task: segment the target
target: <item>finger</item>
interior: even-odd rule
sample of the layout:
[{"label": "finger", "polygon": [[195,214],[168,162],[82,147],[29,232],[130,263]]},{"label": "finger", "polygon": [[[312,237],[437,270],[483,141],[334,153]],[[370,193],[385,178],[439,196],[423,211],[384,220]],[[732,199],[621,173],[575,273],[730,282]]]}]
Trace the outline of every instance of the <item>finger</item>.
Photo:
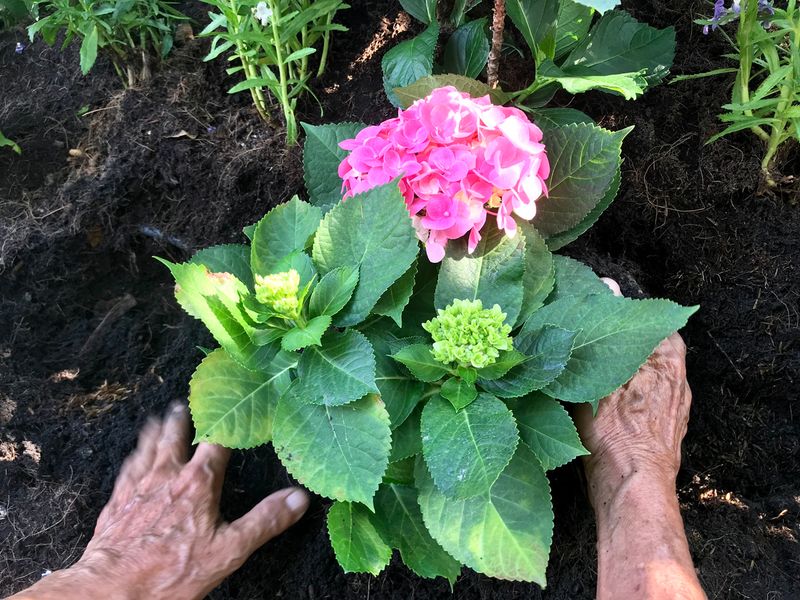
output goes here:
[{"label": "finger", "polygon": [[222,490],[225,472],[231,454],[230,450],[218,445],[206,443],[200,443],[197,448],[194,455],[189,463],[189,472],[197,472],[198,469],[209,473],[212,491],[212,501],[215,506],[218,505]]},{"label": "finger", "polygon": [[158,441],[161,435],[162,426],[161,420],[150,417],[140,432],[136,449],[124,462],[115,483],[111,498],[107,506],[109,510],[129,502],[135,493],[138,485],[147,473],[151,471],[156,455]]},{"label": "finger", "polygon": [[308,493],[299,488],[287,488],[274,493],[263,500],[244,516],[228,525],[222,535],[223,543],[229,547],[234,546],[237,553],[245,559],[253,552],[272,538],[280,534],[298,521],[307,510],[309,503]]},{"label": "finger", "polygon": [[623,295],[620,288],[619,284],[614,280],[610,278],[606,277],[602,277],[601,279],[612,291],[615,296],[621,296]]},{"label": "finger", "polygon": [[154,471],[163,469],[172,470],[180,469],[188,460],[188,442],[189,423],[188,410],[184,404],[174,403],[170,408],[163,422],[161,434],[156,447],[156,455],[153,466]]}]

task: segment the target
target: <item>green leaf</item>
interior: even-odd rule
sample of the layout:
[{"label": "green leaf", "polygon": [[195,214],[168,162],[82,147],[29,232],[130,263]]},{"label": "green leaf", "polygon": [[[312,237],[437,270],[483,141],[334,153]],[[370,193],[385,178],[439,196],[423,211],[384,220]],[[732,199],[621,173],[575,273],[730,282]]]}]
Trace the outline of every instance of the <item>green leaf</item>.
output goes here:
[{"label": "green leaf", "polygon": [[490,48],[486,33],[487,19],[482,18],[468,22],[457,29],[450,37],[445,47],[443,60],[445,72],[459,74],[471,78],[477,78],[486,66]]},{"label": "green leaf", "polygon": [[259,273],[262,274],[269,274],[286,272],[292,269],[296,270],[300,277],[300,282],[301,288],[310,282],[316,274],[316,270],[312,261],[308,254],[302,250],[298,250],[285,256],[272,265],[268,273]]},{"label": "green leaf", "polygon": [[507,405],[512,411],[517,422],[521,438],[533,451],[546,471],[554,469],[570,462],[579,456],[590,454],[582,444],[572,420],[568,413],[558,401],[538,392],[522,398],[507,401]]},{"label": "green leaf", "polygon": [[388,466],[383,478],[383,483],[410,485],[414,485],[414,475],[415,457],[410,457],[399,461],[390,462]]},{"label": "green leaf", "polygon": [[213,273],[229,273],[235,276],[251,289],[253,285],[253,277],[250,267],[250,247],[240,244],[230,244],[209,247],[198,251],[192,257],[189,262],[204,265]]},{"label": "green leaf", "polygon": [[17,154],[21,154],[21,149],[18,144],[17,144],[12,140],[8,138],[3,135],[2,131],[0,131],[0,148],[4,147],[8,147]]},{"label": "green leaf", "polygon": [[337,267],[348,265],[360,269],[360,277],[351,300],[336,317],[336,325],[342,327],[358,324],[368,316],[386,290],[407,271],[418,255],[419,244],[402,196],[395,182],[353,197],[338,205],[325,216],[316,234],[313,249],[313,258],[321,274],[325,274]]},{"label": "green leaf", "polygon": [[576,333],[559,327],[546,326],[540,330],[517,335],[514,341],[516,349],[528,357],[526,361],[513,368],[501,379],[491,380],[480,380],[480,384],[483,389],[502,398],[511,398],[523,396],[535,390],[541,389],[557,378],[564,370],[570,357]]},{"label": "green leaf", "polygon": [[613,293],[609,287],[587,266],[577,260],[564,256],[554,255],[555,275],[555,288],[548,299],[548,303],[565,297],[576,296],[583,296],[593,294],[609,295]]},{"label": "green leaf", "polygon": [[465,76],[456,74],[441,74],[424,77],[409,85],[394,90],[402,108],[408,108],[415,101],[426,97],[435,89],[447,86],[454,86],[457,90],[469,94],[473,99],[489,95],[493,104],[504,104],[509,100],[508,95],[498,88],[490,88],[487,84]]},{"label": "green leaf", "polygon": [[338,144],[345,140],[354,138],[359,131],[366,126],[362,123],[347,122],[343,123],[314,126],[306,123],[301,124],[306,134],[303,157],[304,177],[310,203],[326,211],[342,200],[342,180],[338,174],[338,168],[343,159],[348,155],[348,151],[340,148]]},{"label": "green leaf", "polygon": [[621,162],[621,144],[630,129],[613,132],[589,124],[575,124],[548,131],[544,140],[552,170],[548,183],[549,197],[537,204],[537,213],[533,221],[536,228],[545,238],[564,232],[579,224],[603,199],[613,180]]},{"label": "green leaf", "polygon": [[265,275],[280,272],[275,270],[279,262],[286,257],[309,247],[311,239],[318,227],[322,218],[321,209],[304,202],[295,195],[291,200],[274,208],[257,223],[251,247],[251,265],[254,273]]},{"label": "green leaf", "polygon": [[487,381],[495,380],[500,378],[507,374],[510,370],[528,360],[528,357],[516,350],[502,351],[496,362],[488,366],[478,370],[477,374],[480,379]]},{"label": "green leaf", "polygon": [[485,308],[490,308],[497,303],[506,314],[506,322],[513,326],[520,312],[523,298],[523,284],[525,249],[525,236],[516,236],[510,239],[502,230],[491,227],[484,231],[483,236],[473,254],[468,254],[466,240],[451,241],[448,245],[448,254],[442,261],[435,294],[435,307],[442,310],[456,299],[475,300],[480,298]]},{"label": "green leaf", "polygon": [[440,392],[441,396],[450,402],[456,410],[462,409],[474,401],[477,397],[478,393],[474,383],[471,383],[459,377],[453,377],[446,380],[442,385]]},{"label": "green leaf", "polygon": [[90,71],[96,60],[98,49],[98,37],[99,33],[96,25],[91,27],[89,32],[84,35],[80,50],[80,66],[82,74],[85,75]]},{"label": "green leaf", "polygon": [[392,547],[398,549],[405,565],[419,576],[427,578],[443,577],[449,581],[452,587],[460,573],[461,565],[440,546],[431,536],[424,524],[418,501],[418,491],[411,485],[389,484],[385,483],[380,486],[375,498],[375,514],[373,519],[383,539],[387,540]]},{"label": "green leaf", "polygon": [[579,42],[560,66],[566,72],[571,72],[573,66],[600,75],[612,75],[644,71],[647,85],[655,85],[667,75],[674,59],[675,51],[675,28],[671,27],[660,30],[639,22],[624,11],[613,11],[603,15],[584,39]]},{"label": "green leaf", "polygon": [[535,312],[523,328],[520,335],[535,331],[546,324],[578,329],[571,357],[563,373],[543,390],[546,394],[564,401],[577,402],[595,402],[614,391],[630,379],[662,340],[683,326],[698,307],[683,307],[668,300],[656,299],[636,300],[604,294],[586,296],[564,297]]},{"label": "green leaf", "polygon": [[293,396],[302,401],[331,406],[346,404],[372,393],[380,393],[375,381],[376,364],[372,346],[364,335],[354,329],[342,332],[330,331],[322,338],[320,346],[310,346],[303,353],[298,364],[298,383],[293,386]]},{"label": "green leaf", "polygon": [[279,352],[264,371],[251,371],[240,366],[222,349],[215,349],[198,366],[190,383],[189,403],[196,432],[194,443],[209,442],[232,448],[250,448],[269,442],[272,438],[273,419],[278,400],[290,383],[290,370],[297,365],[297,356],[286,352]]},{"label": "green leaf", "polygon": [[394,92],[395,88],[400,88],[410,85],[421,78],[432,74],[434,53],[439,33],[439,27],[437,22],[433,21],[422,33],[409,40],[402,42],[384,54],[382,61],[383,81],[385,91],[390,102],[395,106],[400,106],[400,100]]},{"label": "green leaf", "polygon": [[296,351],[309,346],[319,346],[323,335],[327,330],[331,323],[331,317],[326,315],[320,315],[309,320],[304,327],[295,327],[284,334],[281,340],[282,349],[286,351]]},{"label": "green leaf", "polygon": [[563,69],[548,59],[543,61],[540,65],[537,75],[540,85],[550,82],[557,83],[569,93],[577,94],[596,89],[621,95],[627,100],[635,99],[644,92],[647,87],[647,81],[644,75],[645,71],[637,71],[604,75],[580,66],[572,66],[568,69]]},{"label": "green leaf", "polygon": [[586,216],[582,221],[570,229],[559,234],[552,236],[547,239],[547,246],[553,251],[560,249],[573,241],[579,237],[595,224],[602,214],[610,205],[615,200],[621,184],[621,169],[619,166],[610,186],[601,200]]},{"label": "green leaf", "polygon": [[507,0],[506,5],[507,13],[512,22],[521,32],[532,52],[534,57],[554,57],[556,45],[556,27],[559,9],[559,0]]},{"label": "green leaf", "polygon": [[406,366],[417,379],[426,382],[436,382],[450,372],[444,365],[434,359],[429,344],[412,344],[404,347],[393,355],[392,358]]},{"label": "green leaf", "polygon": [[502,401],[488,394],[479,394],[476,400],[461,410],[457,410],[441,397],[432,397],[422,411],[421,432],[424,460],[438,488],[448,498],[461,499],[487,493],[512,458],[519,439],[517,428],[512,414]]},{"label": "green leaf", "polygon": [[436,20],[436,0],[401,0],[400,3],[403,9],[413,17],[427,25]]},{"label": "green leaf", "polygon": [[546,570],[552,538],[553,514],[548,480],[539,462],[526,445],[520,443],[511,461],[488,492],[463,500],[455,500],[445,495],[436,487],[423,462],[417,460],[416,479],[419,495],[419,503],[425,524],[432,537],[453,557],[479,573],[499,579],[534,582],[546,586]]},{"label": "green leaf", "polygon": [[346,573],[369,573],[376,576],[387,566],[391,558],[392,550],[383,540],[373,524],[370,512],[362,505],[349,502],[335,502],[328,511],[327,520],[328,534],[338,562]]},{"label": "green leaf", "polygon": [[340,501],[360,502],[372,508],[372,498],[380,483],[388,463],[391,435],[388,415],[380,399],[372,395],[343,406],[323,406],[298,402],[285,394],[278,403],[273,429],[273,445],[283,465],[299,482],[318,494]]},{"label": "green leaf", "polygon": [[403,423],[392,432],[392,448],[390,456],[390,462],[396,462],[416,455],[422,452],[422,446],[420,430],[420,423],[421,411],[418,407],[412,413]]},{"label": "green leaf", "polygon": [[422,397],[425,389],[425,385],[412,376],[404,367],[392,358],[392,354],[409,343],[404,340],[396,338],[385,326],[385,322],[379,322],[372,328],[364,332],[373,345],[376,358],[376,374],[375,381],[380,391],[382,399],[390,416],[392,428],[396,428],[403,424],[412,412]]},{"label": "green leaf", "polygon": [[573,0],[560,0],[556,34],[556,48],[555,57],[557,61],[574,48],[577,43],[585,37],[591,27],[594,10]]},{"label": "green leaf", "polygon": [[524,259],[525,269],[522,281],[523,285],[523,299],[521,309],[516,324],[524,323],[530,315],[541,307],[553,288],[555,275],[553,257],[544,239],[530,223],[523,221],[518,224],[525,239],[525,254]]},{"label": "green leaf", "polygon": [[415,260],[410,267],[381,297],[373,309],[373,313],[389,317],[396,323],[398,327],[402,327],[402,315],[405,308],[408,304],[414,288],[418,262]]},{"label": "green leaf", "polygon": [[596,10],[601,14],[607,11],[611,10],[620,4],[620,0],[575,0],[577,3]]},{"label": "green leaf", "polygon": [[556,107],[557,108],[544,108],[530,109],[531,119],[544,131],[546,136],[548,130],[553,129],[572,124],[584,123],[592,125],[594,122],[588,115],[576,109]]},{"label": "green leaf", "polygon": [[346,265],[333,269],[324,275],[312,292],[309,302],[309,311],[312,316],[324,315],[331,317],[343,309],[352,296],[354,290],[358,282],[359,274],[356,267]]}]

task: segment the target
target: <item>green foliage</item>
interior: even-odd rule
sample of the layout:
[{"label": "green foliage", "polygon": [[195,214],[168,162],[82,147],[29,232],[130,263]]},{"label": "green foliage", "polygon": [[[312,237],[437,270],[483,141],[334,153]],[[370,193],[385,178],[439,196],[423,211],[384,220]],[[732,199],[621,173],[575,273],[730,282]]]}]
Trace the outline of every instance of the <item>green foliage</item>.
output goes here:
[{"label": "green foliage", "polygon": [[12,148],[10,149],[18,154],[21,154],[21,149],[13,140],[9,139],[3,135],[2,131],[0,131],[0,148],[7,147]]},{"label": "green foliage", "polygon": [[[778,186],[780,179],[776,162],[781,147],[790,141],[800,142],[800,7],[795,0],[789,0],[784,7],[771,3],[772,14],[762,12],[759,0],[742,0],[739,11],[728,10],[719,20],[703,19],[696,21],[708,30],[711,26],[724,36],[732,47],[733,53],[724,56],[738,63],[736,68],[723,68],[703,73],[677,77],[674,81],[721,75],[736,72],[736,77],[732,89],[730,102],[722,106],[723,112],[719,118],[725,125],[723,130],[709,138],[708,144],[735,132],[749,130],[759,138],[765,147],[761,165],[763,180],[770,189]],[[724,26],[729,23],[739,23],[733,40],[726,32]]]},{"label": "green foliage", "polygon": [[165,58],[173,47],[175,26],[187,18],[174,8],[175,2],[164,0],[33,0],[32,10],[39,16],[38,20],[27,28],[31,42],[38,32],[49,45],[54,45],[59,32],[64,32],[64,47],[76,38],[81,40],[80,63],[82,73],[86,75],[95,64],[99,50],[105,52],[125,85],[132,86],[141,80],[149,80],[153,61]]},{"label": "green foliage", "polygon": [[357,572],[377,575],[388,565],[393,550],[384,542],[373,523],[369,510],[361,504],[348,502],[335,502],[330,508],[327,518],[328,532],[337,560],[346,573]]},{"label": "green foliage", "polygon": [[[211,48],[204,60],[210,61],[227,52],[228,60],[239,63],[227,69],[228,75],[241,74],[241,81],[229,89],[228,94],[248,91],[259,114],[265,122],[270,122],[271,118],[266,90],[276,99],[281,108],[286,125],[287,145],[296,144],[298,134],[295,112],[298,100],[303,94],[310,91],[309,82],[314,75],[320,77],[324,72],[327,62],[331,32],[346,31],[344,27],[333,22],[336,12],[350,7],[340,0],[202,0],[216,11],[208,13],[212,21],[199,35],[213,38]],[[311,68],[310,57],[316,54],[321,45],[316,71]]]},{"label": "green foliage", "polygon": [[433,21],[421,34],[409,40],[402,42],[387,52],[382,59],[383,80],[384,88],[389,99],[395,106],[400,106],[400,101],[394,92],[395,88],[401,88],[413,83],[423,77],[431,75],[433,71],[433,59],[439,33],[439,25]]},{"label": "green foliage", "polygon": [[34,16],[34,0],[0,0],[0,30],[10,28],[23,22]]}]

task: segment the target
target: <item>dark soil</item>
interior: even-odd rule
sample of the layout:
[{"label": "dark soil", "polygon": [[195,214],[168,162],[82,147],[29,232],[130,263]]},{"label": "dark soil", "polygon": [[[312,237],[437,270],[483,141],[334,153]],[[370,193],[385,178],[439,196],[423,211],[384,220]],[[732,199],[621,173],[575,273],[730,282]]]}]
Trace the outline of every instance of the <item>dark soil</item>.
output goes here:
[{"label": "dark soil", "polygon": [[[121,465],[146,417],[187,396],[189,378],[209,338],[200,324],[182,313],[173,299],[171,278],[151,256],[185,259],[193,249],[242,239],[241,228],[302,189],[301,152],[284,149],[281,128],[262,124],[244,95],[226,95],[230,83],[220,62],[202,63],[206,41],[187,40],[147,85],[126,92],[103,60],[87,79],[79,75],[76,47],[60,52],[35,43],[19,56],[12,52],[20,31],[0,35],[0,128],[23,147],[22,157],[0,151],[0,595],[20,589],[50,570],[66,567],[80,556]],[[800,421],[796,401],[800,393],[800,208],[796,189],[786,188],[776,197],[758,197],[758,146],[745,133],[706,147],[703,142],[718,126],[715,115],[731,82],[720,79],[661,86],[634,103],[601,94],[588,94],[573,103],[610,128],[637,126],[626,141],[623,192],[591,232],[567,250],[605,274],[627,273],[623,282],[701,309],[683,333],[690,348],[689,373],[695,400],[678,484],[687,531],[697,570],[710,598],[800,599]],[[343,575],[334,559],[324,528],[325,503],[318,498],[301,524],[258,552],[211,596],[222,599],[283,598],[449,598],[447,583],[421,580],[396,563],[378,577]],[[398,3],[356,3],[342,18],[352,31],[337,38],[328,77],[315,85],[325,113],[311,100],[301,108],[303,121],[361,120],[372,123],[392,114],[381,87],[380,58],[385,50],[409,33]],[[570,464],[552,474],[557,515],[548,589],[495,581],[466,571],[454,588],[456,598],[592,598],[595,584],[594,525],[577,466]],[[703,37],[691,19],[708,9],[704,2],[642,0],[628,9],[656,26],[676,25],[679,44],[674,73],[691,73],[722,66],[716,57],[727,49],[716,39]],[[291,483],[269,447],[234,455],[222,504],[229,518],[242,514],[268,492]],[[798,155],[788,154],[783,174],[798,174]],[[189,11],[200,18],[203,6],[189,2]]]}]

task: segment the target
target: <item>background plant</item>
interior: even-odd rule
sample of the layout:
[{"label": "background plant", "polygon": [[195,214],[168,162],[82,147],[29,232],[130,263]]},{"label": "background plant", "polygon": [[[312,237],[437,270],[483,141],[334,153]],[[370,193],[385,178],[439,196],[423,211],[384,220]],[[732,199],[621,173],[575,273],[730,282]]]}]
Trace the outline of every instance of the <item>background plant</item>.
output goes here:
[{"label": "background plant", "polygon": [[0,30],[8,28],[23,22],[27,20],[31,17],[33,8],[33,0],[0,0]]},{"label": "background plant", "polygon": [[[228,60],[240,63],[228,69],[228,74],[241,73],[245,78],[228,91],[234,93],[249,90],[259,115],[266,121],[270,121],[269,101],[263,90],[268,90],[279,103],[286,122],[287,143],[294,144],[298,138],[295,111],[297,102],[302,93],[311,91],[307,84],[313,75],[322,76],[326,67],[330,44],[330,34],[335,31],[347,31],[344,27],[333,22],[336,12],[349,7],[339,0],[261,0],[203,0],[217,10],[208,14],[212,21],[200,34],[213,37],[211,49],[204,60],[209,61],[229,51]],[[315,69],[310,66],[309,57],[317,52],[315,45],[321,45],[320,57]]]},{"label": "background plant", "polygon": [[[241,449],[271,442],[287,470],[308,488],[333,500],[328,516],[328,532],[338,560],[346,571],[378,574],[388,563],[395,548],[415,574],[455,581],[463,565],[496,578],[544,583],[554,522],[547,472],[586,452],[562,402],[593,403],[628,381],[660,341],[684,324],[694,310],[660,299],[638,300],[616,297],[584,264],[551,253],[583,233],[617,194],[623,132],[608,131],[590,123],[545,126],[544,139],[553,168],[548,199],[542,201],[533,222],[520,221],[517,236],[489,226],[474,253],[468,253],[465,239],[452,241],[440,265],[426,260],[396,181],[342,201],[338,167],[347,154],[338,143],[354,137],[364,124],[345,123],[325,126],[306,126],[304,161],[308,202],[293,198],[244,231],[251,243],[208,247],[183,264],[166,263],[177,281],[176,298],[183,308],[206,325],[219,344],[199,365],[190,383],[190,403],[197,439]],[[466,351],[462,339],[469,326],[476,339]]]},{"label": "background plant", "polygon": [[10,149],[18,154],[22,153],[20,147],[12,140],[4,136],[1,130],[0,132],[0,148],[7,147],[12,148]]},{"label": "background plant", "polygon": [[[726,57],[737,62],[739,67],[719,69],[700,74],[677,77],[675,81],[733,73],[737,74],[731,92],[731,102],[722,106],[724,112],[719,119],[728,126],[707,141],[711,143],[734,132],[749,130],[763,142],[765,149],[761,164],[763,179],[769,187],[777,186],[775,166],[779,151],[787,141],[800,141],[800,11],[795,0],[789,0],[785,9],[764,0],[743,0],[726,9],[721,0],[716,3],[714,17],[697,21],[707,33],[712,29],[725,37],[734,51]],[[723,26],[730,23],[737,24],[735,40],[729,36]]]},{"label": "background plant", "polygon": [[76,37],[81,40],[80,63],[82,74],[87,74],[96,62],[98,51],[105,50],[115,70],[126,85],[133,86],[139,80],[149,80],[153,58],[162,59],[172,50],[175,25],[187,18],[173,7],[174,3],[164,0],[33,0],[34,9],[40,18],[27,28],[32,42],[38,32],[48,45],[54,45],[60,32],[64,32],[63,48]]},{"label": "background plant", "polygon": [[[666,76],[674,58],[675,36],[673,27],[659,30],[637,21],[626,12],[612,9],[618,2],[603,0],[511,0],[503,3],[507,15],[527,44],[531,59],[531,83],[523,89],[507,93],[504,97],[529,108],[539,109],[547,104],[560,88],[574,94],[596,89],[634,99]],[[400,3],[408,13],[429,26],[421,34],[392,48],[383,58],[384,86],[388,97],[396,105],[401,104],[395,89],[408,86],[425,77],[447,73],[477,79],[485,69],[490,51],[487,18],[470,19],[470,13],[480,2],[456,2],[450,16],[442,19],[446,29],[455,31],[445,40],[440,40],[441,24],[436,20],[437,0],[404,0]],[[563,111],[553,114],[561,120],[586,120],[576,111]],[[441,62],[436,63],[437,45],[442,42]]]}]

